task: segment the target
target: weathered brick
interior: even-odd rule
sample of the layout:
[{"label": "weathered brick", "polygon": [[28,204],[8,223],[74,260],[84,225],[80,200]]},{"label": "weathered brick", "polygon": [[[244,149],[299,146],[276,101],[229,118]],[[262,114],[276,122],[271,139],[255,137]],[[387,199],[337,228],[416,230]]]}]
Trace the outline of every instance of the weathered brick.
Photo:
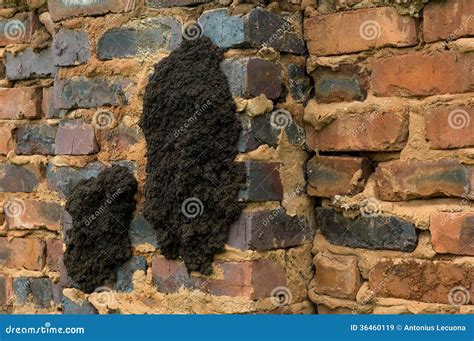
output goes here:
[{"label": "weathered brick", "polygon": [[[343,114],[339,115],[333,120],[318,130],[309,124],[305,124],[306,132],[306,143],[311,150],[326,151],[398,151],[403,149],[406,144],[408,136],[408,116],[405,111],[391,112],[374,112],[372,111],[364,114]],[[312,115],[312,111],[307,108],[304,115]]]},{"label": "weathered brick", "polygon": [[73,120],[65,120],[61,121],[56,135],[55,144],[55,154],[76,155],[82,155],[93,154],[99,151],[99,147],[96,140],[93,126],[85,123],[82,119],[77,119]]},{"label": "weathered brick", "polygon": [[39,180],[40,175],[38,170],[31,166],[22,166],[7,164],[0,164],[0,192],[34,192],[38,186]]},{"label": "weathered brick", "polygon": [[57,69],[54,65],[53,60],[52,48],[48,48],[35,52],[32,48],[28,48],[23,51],[15,54],[8,52],[6,54],[6,75],[9,80],[23,80],[35,78],[48,78],[56,75]]},{"label": "weathered brick", "polygon": [[281,164],[277,163],[272,163],[253,161],[246,161],[245,166],[247,177],[246,188],[239,191],[239,200],[244,201],[278,201],[283,199],[283,189],[278,168]]},{"label": "weathered brick", "polygon": [[168,293],[177,292],[181,286],[188,288],[194,288],[199,287],[199,280],[192,277],[188,273],[183,262],[179,262],[174,260],[168,260],[161,256],[155,256],[152,261],[152,272],[153,282],[159,292]]},{"label": "weathered brick", "polygon": [[50,87],[46,88],[43,88],[42,96],[43,94],[43,96],[41,104],[41,108],[45,118],[62,118],[66,114],[67,110],[61,109],[57,109],[55,108],[54,97],[54,87]]},{"label": "weathered brick", "polygon": [[438,94],[455,93],[461,93],[473,91],[474,87],[474,74],[472,71],[472,66],[474,59],[474,54],[446,51],[432,54],[428,54],[421,52],[417,52],[399,56],[394,56],[381,59],[376,59],[372,61],[372,74],[371,83],[375,95],[384,97],[393,96],[426,96]]},{"label": "weathered brick", "polygon": [[13,119],[32,118],[36,118],[41,115],[41,87],[23,87],[21,88],[6,88],[0,89],[0,103],[3,103],[0,107],[0,119]]},{"label": "weathered brick", "polygon": [[239,16],[233,16],[228,14],[228,8],[221,8],[213,10],[206,11],[199,17],[198,22],[201,26],[203,30],[202,34],[208,37],[218,46],[223,48],[227,48],[241,45],[248,42],[248,38],[245,31],[245,22],[243,17]]},{"label": "weathered brick", "polygon": [[302,16],[300,12],[291,13],[286,16],[281,16],[273,12],[258,7],[248,14],[246,22],[246,28],[252,47],[266,46],[271,47],[278,51],[299,54],[304,54],[306,51],[305,44],[300,30],[298,33],[294,28],[302,26]]},{"label": "weathered brick", "polygon": [[312,241],[314,236],[314,228],[304,216],[296,216],[292,217],[287,214],[282,206],[274,210],[265,210],[253,212],[243,212],[240,217],[230,228],[227,244],[233,247],[245,250],[268,250],[291,247],[307,243]]},{"label": "weathered brick", "polygon": [[375,214],[372,216],[360,216],[354,219],[345,218],[343,215],[332,208],[316,208],[315,212],[317,225],[324,236],[331,244],[357,248],[393,250],[408,252],[413,252],[417,245],[418,237],[414,224],[393,216],[383,216]]},{"label": "weathered brick", "polygon": [[72,0],[48,0],[48,7],[51,18],[54,21],[58,21],[62,19],[79,16],[88,16],[109,13],[121,13],[131,11],[134,7],[134,1],[126,0],[108,0],[94,1]]},{"label": "weathered brick", "polygon": [[77,31],[65,29],[62,29],[55,34],[52,47],[52,53],[54,65],[59,66],[69,66],[87,63],[90,57],[90,47],[87,32],[83,31]]},{"label": "weathered brick", "polygon": [[322,156],[315,156],[309,160],[307,165],[308,183],[307,193],[311,196],[330,197],[339,194],[353,194],[363,190],[366,181],[371,172],[372,168],[371,164],[366,158],[356,157]]},{"label": "weathered brick", "polygon": [[100,137],[101,150],[107,149],[114,152],[115,155],[122,153],[126,154],[139,142],[143,135],[139,127],[137,126],[127,126],[123,124],[119,124],[116,128],[112,129],[102,129],[100,132],[101,139]]},{"label": "weathered brick", "polygon": [[28,270],[42,270],[45,260],[45,245],[43,241],[31,238],[14,238],[10,240],[2,237],[0,240],[0,264],[6,267],[20,269],[24,268]]},{"label": "weathered brick", "polygon": [[[61,210],[61,205],[53,202],[41,201],[28,199],[22,200],[17,199],[13,201],[6,200],[4,204],[4,210],[6,214],[7,227],[11,229],[16,228],[31,229],[41,227],[45,227],[50,230],[55,231],[59,230],[59,221]],[[13,214],[8,214],[9,209],[9,205],[17,205],[19,210],[12,210]]]},{"label": "weathered brick", "polygon": [[135,217],[132,221],[130,228],[130,237],[132,246],[137,246],[145,244],[149,244],[155,248],[159,248],[158,247],[156,232],[148,221],[141,215]]},{"label": "weathered brick", "polygon": [[63,241],[60,239],[50,239],[46,240],[46,248],[47,252],[46,259],[46,263],[50,271],[60,271],[60,264],[63,254]]},{"label": "weathered brick", "polygon": [[[369,275],[369,285],[377,297],[390,297],[423,302],[451,304],[450,300],[457,303],[466,304],[474,304],[474,286],[471,284],[474,277],[474,266],[465,266],[451,262],[445,262],[441,261],[437,262],[398,259],[396,260],[385,260],[378,263]],[[460,289],[465,288],[457,294],[464,295],[464,302],[458,302],[459,297],[455,298],[453,290]]]},{"label": "weathered brick", "polygon": [[176,20],[170,17],[156,17],[143,20],[133,21],[118,28],[112,28],[106,31],[99,39],[97,49],[99,59],[104,60],[127,57],[142,56],[155,53],[160,50],[170,51],[176,48],[180,43],[182,39],[181,30],[181,24]]},{"label": "weathered brick", "polygon": [[319,67],[311,73],[314,81],[315,97],[318,102],[323,103],[359,101],[363,101],[367,98],[368,82],[368,76],[367,72],[361,70],[360,66],[352,65],[341,65],[338,70],[333,70],[328,67]]},{"label": "weathered brick", "polygon": [[52,284],[51,279],[47,278],[32,278],[30,282],[30,287],[34,304],[42,308],[46,308],[49,307],[51,302],[53,298]]},{"label": "weathered brick", "polygon": [[277,99],[280,95],[282,91],[282,83],[279,66],[269,61],[258,58],[244,57],[246,58],[236,58],[224,60],[221,64],[221,69],[226,75],[228,79],[230,89],[233,95],[248,98],[255,97],[263,94],[270,99]]},{"label": "weathered brick", "polygon": [[0,22],[0,46],[6,46],[12,44],[25,44],[30,43],[33,34],[39,27],[41,25],[35,12],[29,12],[27,13],[20,13],[9,19],[2,19]]},{"label": "weathered brick", "polygon": [[54,101],[57,109],[84,108],[93,108],[103,106],[124,104],[128,97],[124,90],[130,82],[122,78],[116,78],[108,79],[101,77],[90,78],[82,76],[76,76],[71,78],[63,79],[56,77],[54,84]]},{"label": "weathered brick", "polygon": [[306,68],[304,65],[292,64],[288,64],[287,68],[288,80],[288,87],[291,95],[293,99],[297,102],[305,102],[309,97],[311,88],[310,79],[306,75]]},{"label": "weathered brick", "polygon": [[419,198],[440,197],[463,197],[470,194],[470,182],[471,176],[468,168],[464,166],[456,159],[442,159],[438,161],[428,160],[419,160],[403,161],[399,160],[391,161],[379,164],[376,170],[376,188],[378,195],[382,200],[393,201],[401,201]]},{"label": "weathered brick", "polygon": [[20,304],[24,304],[28,301],[28,297],[31,293],[30,285],[31,281],[31,278],[23,277],[13,278],[13,293],[15,297],[15,298]]},{"label": "weathered brick", "polygon": [[430,218],[430,228],[432,239],[433,249],[438,253],[444,253],[464,255],[474,256],[474,214],[471,212],[434,212]]},{"label": "weathered brick", "polygon": [[424,114],[426,131],[426,138],[430,143],[431,148],[436,149],[445,149],[471,147],[474,146],[474,107],[456,106],[441,106],[430,109],[426,109]]},{"label": "weathered brick", "polygon": [[313,260],[316,267],[316,273],[314,281],[314,287],[316,292],[320,294],[328,295],[339,298],[343,298],[354,299],[362,283],[362,279],[358,267],[357,257],[353,256],[346,256],[334,255],[327,253],[318,253]]},{"label": "weathered brick", "polygon": [[[50,190],[57,191],[61,197],[67,197],[81,180],[85,179],[89,179],[92,177],[96,177],[106,166],[99,162],[91,162],[82,168],[66,167],[68,166],[60,167],[55,167],[53,164],[49,163],[46,168],[47,185]],[[132,161],[118,161],[111,164],[118,164],[123,166],[129,168],[131,172],[136,172],[136,164]]]},{"label": "weathered brick", "polygon": [[134,287],[133,284],[133,276],[135,272],[140,270],[146,273],[147,269],[147,263],[145,257],[141,256],[133,256],[130,260],[126,262],[118,268],[117,273],[117,281],[115,286],[118,291],[127,292],[132,292]]},{"label": "weathered brick", "polygon": [[387,46],[395,46],[400,47],[416,45],[418,41],[417,37],[415,19],[411,17],[399,15],[395,9],[391,7],[384,7],[380,8],[362,9],[351,11],[331,14],[313,17],[305,20],[304,25],[305,36],[310,54],[319,55],[333,55],[364,51],[365,50]]},{"label": "weathered brick", "polygon": [[146,4],[148,7],[155,8],[173,7],[192,6],[211,2],[214,0],[146,0]]},{"label": "weathered brick", "polygon": [[24,125],[18,126],[15,132],[16,145],[15,146],[15,153],[19,155],[32,155],[36,154],[47,155],[51,155],[55,154],[55,140],[57,127],[45,124],[43,125]]},{"label": "weathered brick", "polygon": [[12,278],[7,276],[2,275],[1,277],[0,275],[0,306],[8,304],[13,295],[13,291]]},{"label": "weathered brick", "polygon": [[97,314],[97,311],[94,306],[85,300],[79,299],[79,298],[74,301],[66,297],[63,297],[61,302],[62,306],[63,313],[66,314],[76,315],[81,314]]},{"label": "weathered brick", "polygon": [[4,127],[0,127],[0,155],[7,155],[10,150],[11,150],[12,130],[10,127],[2,126]]},{"label": "weathered brick", "polygon": [[430,42],[446,39],[450,41],[465,36],[474,35],[474,3],[470,0],[451,0],[440,3],[429,3],[425,5],[423,12],[423,32],[425,41]]}]

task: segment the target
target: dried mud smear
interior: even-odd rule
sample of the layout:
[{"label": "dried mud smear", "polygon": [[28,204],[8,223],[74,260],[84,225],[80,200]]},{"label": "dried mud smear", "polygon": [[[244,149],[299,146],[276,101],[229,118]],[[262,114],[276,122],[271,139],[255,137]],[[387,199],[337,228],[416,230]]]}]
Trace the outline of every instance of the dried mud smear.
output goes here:
[{"label": "dried mud smear", "polygon": [[223,52],[206,37],[191,41],[185,41],[166,58],[157,64],[146,88],[143,114],[140,124],[147,141],[148,152],[144,215],[156,230],[161,251],[164,256],[171,259],[182,258],[188,270],[208,274],[212,272],[211,264],[215,253],[222,251],[227,239],[229,226],[238,218],[243,207],[237,201],[237,194],[243,180],[241,167],[233,161],[237,153],[237,142],[241,127],[235,113],[236,109],[229,89],[226,77],[218,67],[223,58]]},{"label": "dried mud smear", "polygon": [[95,178],[84,180],[78,184],[68,199],[65,210],[71,215],[73,224],[71,229],[67,231],[64,261],[68,274],[75,283],[82,291],[89,293],[101,286],[115,281],[115,268],[132,257],[131,244],[128,231],[136,205],[135,196],[137,189],[137,181],[129,169],[121,166],[114,166],[104,170]]}]

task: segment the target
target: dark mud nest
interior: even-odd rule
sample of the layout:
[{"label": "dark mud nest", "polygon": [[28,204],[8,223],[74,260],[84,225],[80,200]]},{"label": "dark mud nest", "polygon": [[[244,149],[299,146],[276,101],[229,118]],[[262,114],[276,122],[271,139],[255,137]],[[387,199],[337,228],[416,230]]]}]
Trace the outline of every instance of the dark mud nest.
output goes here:
[{"label": "dark mud nest", "polygon": [[65,242],[67,247],[64,257],[64,262],[68,274],[74,282],[74,285],[88,294],[101,286],[115,281],[115,269],[124,262],[130,259],[132,255],[131,244],[128,231],[136,205],[134,197],[137,191],[137,181],[129,169],[121,166],[114,166],[104,170],[95,178],[84,180],[78,184],[68,199],[66,209],[72,219],[72,228],[66,232]]},{"label": "dark mud nest", "polygon": [[228,85],[226,77],[218,67],[223,58],[223,51],[217,47],[206,37],[191,41],[185,41],[166,58],[157,64],[146,88],[143,114],[140,124],[146,138],[148,149],[147,178],[146,182],[144,215],[156,230],[161,251],[167,259],[182,258],[188,270],[208,274],[212,272],[211,264],[215,253],[222,251],[226,242],[230,225],[239,217],[242,207],[237,201],[237,195],[243,181],[241,167],[233,161],[237,153],[237,143],[241,127],[235,113],[236,109]]}]

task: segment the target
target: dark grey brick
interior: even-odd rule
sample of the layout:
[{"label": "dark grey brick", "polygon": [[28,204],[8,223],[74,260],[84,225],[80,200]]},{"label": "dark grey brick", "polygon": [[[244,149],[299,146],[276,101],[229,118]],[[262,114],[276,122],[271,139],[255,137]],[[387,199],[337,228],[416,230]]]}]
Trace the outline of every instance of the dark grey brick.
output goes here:
[{"label": "dark grey brick", "polygon": [[52,52],[51,48],[44,49],[36,53],[32,48],[28,48],[23,51],[18,53],[15,55],[10,52],[6,52],[6,75],[9,80],[23,80],[35,78],[47,78],[56,76],[57,69],[53,63]]},{"label": "dark grey brick", "polygon": [[82,314],[97,314],[97,310],[88,302],[84,300],[78,298],[77,303],[66,297],[62,297],[62,309],[64,314],[71,314],[75,315]]},{"label": "dark grey brick", "polygon": [[8,164],[0,164],[0,192],[31,192],[35,191],[39,183],[39,172],[35,169],[30,166],[23,166]]},{"label": "dark grey brick", "polygon": [[395,217],[378,215],[374,216],[360,216],[353,220],[344,217],[342,214],[331,208],[316,208],[315,212],[317,225],[321,232],[330,243],[338,245],[356,248],[377,249],[393,250],[411,252],[417,247],[418,237],[414,224]]},{"label": "dark grey brick", "polygon": [[245,168],[247,177],[245,189],[239,190],[239,201],[251,201],[255,202],[264,201],[278,201],[283,199],[283,188],[280,177],[279,168],[281,164],[273,162],[245,161]]},{"label": "dark grey brick", "polygon": [[67,66],[84,64],[90,59],[90,47],[87,32],[83,31],[76,31],[64,29],[61,29],[54,37],[52,49],[53,49],[53,56],[54,64],[58,66]]},{"label": "dark grey brick", "polygon": [[49,278],[32,278],[30,282],[30,287],[33,299],[33,303],[39,307],[46,308],[50,306],[50,303],[53,298],[52,283]]},{"label": "dark grey brick", "polygon": [[288,85],[292,98],[297,102],[306,102],[308,99],[310,94],[311,86],[309,77],[306,76],[306,67],[303,65],[292,64],[288,64],[287,68],[288,78]]},{"label": "dark grey brick", "polygon": [[21,155],[32,155],[36,154],[47,155],[55,155],[55,136],[56,138],[57,127],[49,125],[22,125],[17,128],[15,132],[15,137],[16,141],[15,150],[16,154]]},{"label": "dark grey brick", "polygon": [[20,277],[18,278],[14,278],[13,281],[13,289],[14,295],[16,299],[19,303],[24,304],[28,301],[28,296],[31,292],[30,283],[31,285],[31,279],[26,277]]}]

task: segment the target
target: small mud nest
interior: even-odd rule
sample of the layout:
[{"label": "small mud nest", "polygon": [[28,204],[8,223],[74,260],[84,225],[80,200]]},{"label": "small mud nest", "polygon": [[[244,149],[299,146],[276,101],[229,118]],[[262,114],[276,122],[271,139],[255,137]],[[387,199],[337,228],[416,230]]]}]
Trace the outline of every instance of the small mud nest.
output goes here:
[{"label": "small mud nest", "polygon": [[214,254],[222,251],[227,240],[229,227],[240,215],[243,206],[236,199],[243,182],[242,167],[234,162],[237,152],[237,144],[241,126],[236,115],[236,109],[226,78],[219,66],[224,52],[205,37],[190,41],[186,40],[166,58],[157,64],[146,88],[144,99],[144,111],[140,124],[147,142],[148,152],[144,215],[156,230],[161,251],[166,258],[173,259],[182,258],[188,270],[211,274]]},{"label": "small mud nest", "polygon": [[114,166],[104,170],[95,178],[81,181],[74,190],[67,201],[66,208],[72,219],[72,228],[66,232],[65,241],[67,246],[63,260],[68,274],[78,288],[87,293],[92,292],[99,287],[107,283],[113,283],[115,279],[115,271],[118,266],[130,259],[132,255],[131,244],[129,236],[129,228],[136,205],[134,197],[137,191],[137,181],[129,169],[121,166]]}]

